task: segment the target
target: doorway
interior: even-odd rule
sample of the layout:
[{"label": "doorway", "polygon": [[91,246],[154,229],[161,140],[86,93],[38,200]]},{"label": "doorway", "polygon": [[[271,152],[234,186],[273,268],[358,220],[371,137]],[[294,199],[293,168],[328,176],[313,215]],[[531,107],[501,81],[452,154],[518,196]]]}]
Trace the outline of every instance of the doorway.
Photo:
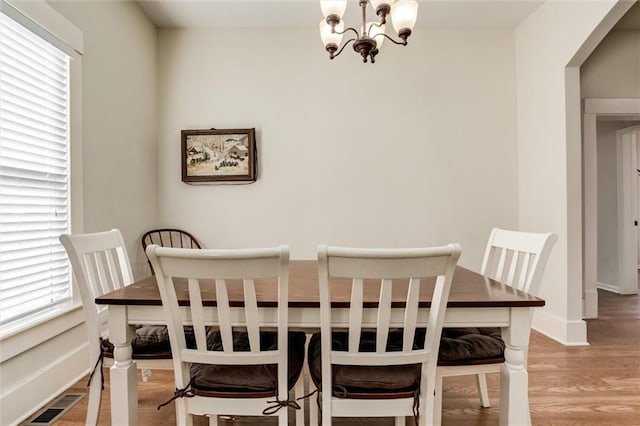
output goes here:
[{"label": "doorway", "polygon": [[[597,288],[601,288],[622,293],[631,290],[629,275],[629,251],[631,255],[634,288],[633,292],[637,292],[637,249],[638,245],[637,229],[638,211],[637,204],[630,206],[631,200],[637,199],[637,189],[631,194],[626,190],[618,191],[618,180],[623,179],[622,183],[633,188],[637,188],[637,180],[634,184],[627,181],[637,177],[637,141],[633,142],[635,149],[631,147],[631,142],[621,143],[615,136],[615,201],[601,204],[601,199],[607,191],[599,191],[599,180],[603,180],[602,169],[598,163],[598,129],[615,126],[612,122],[619,122],[618,130],[640,123],[640,99],[586,99],[584,104],[583,139],[583,152],[584,156],[583,173],[584,216],[583,227],[584,254],[583,271],[583,310],[585,318],[598,318]],[[627,164],[627,168],[636,166],[636,170],[629,170],[620,177],[620,164]],[[608,221],[600,215],[611,215]],[[629,240],[635,245],[629,249]],[[628,149],[624,155],[619,150]],[[629,159],[632,151],[635,158]]]}]

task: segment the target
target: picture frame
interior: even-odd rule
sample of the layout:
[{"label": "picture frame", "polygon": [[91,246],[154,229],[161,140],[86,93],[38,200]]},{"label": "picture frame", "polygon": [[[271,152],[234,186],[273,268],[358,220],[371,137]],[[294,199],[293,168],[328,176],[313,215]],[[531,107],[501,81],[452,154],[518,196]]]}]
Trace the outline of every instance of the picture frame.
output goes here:
[{"label": "picture frame", "polygon": [[257,157],[255,137],[255,128],[247,129],[223,129],[181,130],[181,137],[182,181],[189,184],[216,183],[248,183],[255,182],[257,178]]}]

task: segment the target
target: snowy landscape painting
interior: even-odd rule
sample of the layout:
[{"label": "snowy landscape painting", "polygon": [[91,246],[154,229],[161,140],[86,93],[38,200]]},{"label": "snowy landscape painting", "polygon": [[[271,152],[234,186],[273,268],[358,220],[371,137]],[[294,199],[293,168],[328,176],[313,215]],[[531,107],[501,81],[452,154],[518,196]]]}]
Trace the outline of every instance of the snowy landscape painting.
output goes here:
[{"label": "snowy landscape painting", "polygon": [[255,129],[226,129],[224,130],[182,130],[182,180],[187,183],[231,181],[255,181],[256,177],[255,140]]}]

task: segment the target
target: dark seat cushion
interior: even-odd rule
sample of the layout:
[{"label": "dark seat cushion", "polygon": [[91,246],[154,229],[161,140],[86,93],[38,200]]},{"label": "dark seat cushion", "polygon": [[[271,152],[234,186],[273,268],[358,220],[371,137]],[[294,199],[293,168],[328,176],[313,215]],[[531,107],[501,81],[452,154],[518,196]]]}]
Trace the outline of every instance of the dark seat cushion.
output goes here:
[{"label": "dark seat cushion", "polygon": [[[136,325],[135,337],[132,342],[133,359],[171,359],[171,350],[168,330],[166,326],[158,325]],[[109,358],[113,358],[113,344],[107,339],[101,339],[101,345],[104,356]],[[187,346],[191,348],[195,348],[195,335],[192,327],[188,326],[184,329]]]},{"label": "dark seat cushion", "polygon": [[[348,366],[336,365],[332,366],[333,396],[355,398],[399,398],[409,396],[419,388],[421,364],[395,366]],[[504,362],[504,345],[499,328],[443,328],[439,351],[438,365],[462,365],[500,363]],[[308,353],[308,360],[311,377],[317,387],[321,390],[321,356],[320,333],[316,333],[311,337]],[[403,333],[401,329],[390,331],[386,351],[400,351],[402,347]],[[374,352],[376,344],[376,332],[362,332],[359,351]],[[332,347],[333,351],[348,350],[348,332],[332,332]],[[420,328],[415,331],[413,349],[423,348],[426,335],[426,328]]]},{"label": "dark seat cushion", "polygon": [[[377,366],[366,366],[332,365],[333,395],[338,397],[357,398],[402,398],[413,396],[419,387],[421,368],[421,364],[409,364],[405,365]],[[320,333],[315,333],[311,338],[308,349],[308,360],[311,378],[318,389],[321,389],[321,344]],[[361,335],[359,350],[363,352],[375,352],[376,342],[376,332],[364,332]],[[337,351],[348,351],[348,332],[332,332],[332,350]],[[401,351],[403,335],[402,330],[394,330],[389,333],[386,351]]]},{"label": "dark seat cushion", "polygon": [[486,364],[504,362],[504,352],[505,344],[501,337],[501,332],[500,328],[443,328],[442,336],[440,344],[438,365],[446,366],[451,365]]},{"label": "dark seat cushion", "polygon": [[[255,365],[226,365],[192,364],[191,369],[191,387],[195,394],[203,396],[218,397],[242,397],[246,398],[275,396],[277,392],[277,364]],[[304,363],[304,348],[306,337],[304,332],[288,332],[288,388],[292,389],[299,377]],[[277,332],[265,332],[260,332],[260,350],[277,350]],[[233,331],[233,338],[234,351],[249,351],[249,344],[247,332]],[[220,333],[216,331],[210,334],[208,338],[208,346],[209,350],[223,351]]]}]

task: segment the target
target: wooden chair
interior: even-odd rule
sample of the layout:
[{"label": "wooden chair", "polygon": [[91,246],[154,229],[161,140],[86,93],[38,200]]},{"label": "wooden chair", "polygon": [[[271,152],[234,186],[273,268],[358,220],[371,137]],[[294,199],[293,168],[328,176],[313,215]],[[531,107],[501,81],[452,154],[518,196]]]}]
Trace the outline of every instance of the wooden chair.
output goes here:
[{"label": "wooden chair", "polygon": [[[545,266],[551,250],[557,239],[557,235],[548,233],[544,234],[513,231],[494,228],[490,234],[480,272],[485,276],[533,295],[538,295]],[[476,375],[482,407],[490,407],[486,381],[486,373],[499,372],[504,359],[504,343],[501,338],[499,328],[469,329],[445,329],[443,331],[436,380],[436,398],[433,423],[437,425],[441,424],[442,390],[443,376]]]},{"label": "wooden chair", "polygon": [[[145,251],[145,256],[147,246],[151,244],[156,244],[163,247],[186,248],[196,248],[201,249],[202,247],[200,243],[193,235],[186,231],[173,228],[163,228],[161,229],[155,229],[145,232],[141,239],[143,251]],[[155,273],[147,256],[152,275]]]},{"label": "wooden chair", "polygon": [[[309,343],[308,360],[311,377],[320,393],[322,425],[330,425],[333,417],[395,417],[395,425],[405,425],[405,416],[416,416],[424,426],[427,418],[420,413],[432,409],[438,348],[452,277],[461,251],[457,243],[442,247],[407,249],[360,249],[319,246],[318,251],[320,298],[321,333],[314,335]],[[418,315],[421,310],[418,305],[421,286],[434,281],[423,278],[436,277],[432,301],[428,316],[428,327],[422,344],[413,341]],[[350,289],[350,301],[344,300],[348,304],[349,320],[347,325],[334,323],[331,303],[335,285]],[[402,328],[398,329],[392,327],[392,305],[404,304],[404,313],[393,312],[393,318],[402,320]],[[363,301],[365,294],[379,294],[377,307],[372,307]],[[317,423],[317,409],[310,403],[311,423]],[[394,291],[394,286],[401,285],[407,286],[406,294]],[[341,332],[338,328],[347,326],[347,332]]]},{"label": "wooden chair", "polygon": [[[87,425],[96,425],[100,410],[103,375],[101,362],[104,356],[104,365],[108,366],[113,355],[113,348],[108,341],[107,330],[107,308],[94,303],[95,298],[133,282],[133,277],[125,245],[120,230],[114,229],[110,231],[89,234],[61,235],[60,240],[66,251],[70,260],[78,291],[84,307],[85,321],[88,333],[90,365],[93,369],[89,385],[90,389],[86,420]],[[135,338],[132,344],[133,356],[143,373],[143,381],[148,377],[148,369],[156,368],[171,369],[171,355],[167,329],[163,326],[144,326],[137,329]]]},{"label": "wooden chair", "polygon": [[[217,425],[217,415],[277,415],[279,426],[287,425],[289,406],[296,408],[295,395],[290,399],[289,392],[297,382],[296,391],[302,393],[302,381],[298,380],[304,363],[305,332],[288,332],[288,275],[289,253],[286,246],[262,249],[226,250],[165,248],[150,244],[146,251],[156,274],[169,331],[174,363],[176,393],[174,397],[178,425],[192,425],[194,414],[210,416],[210,425]],[[260,282],[260,291],[271,291],[278,295],[276,311],[269,324],[260,324],[255,279],[269,280]],[[174,277],[187,278],[190,307],[185,320],[177,300]],[[213,315],[204,314],[201,292],[215,289],[216,305]],[[187,322],[194,327],[196,349],[187,348],[183,333],[178,332]],[[299,426],[303,421],[303,416],[296,416]],[[207,326],[213,326],[214,332],[207,331]]]}]

